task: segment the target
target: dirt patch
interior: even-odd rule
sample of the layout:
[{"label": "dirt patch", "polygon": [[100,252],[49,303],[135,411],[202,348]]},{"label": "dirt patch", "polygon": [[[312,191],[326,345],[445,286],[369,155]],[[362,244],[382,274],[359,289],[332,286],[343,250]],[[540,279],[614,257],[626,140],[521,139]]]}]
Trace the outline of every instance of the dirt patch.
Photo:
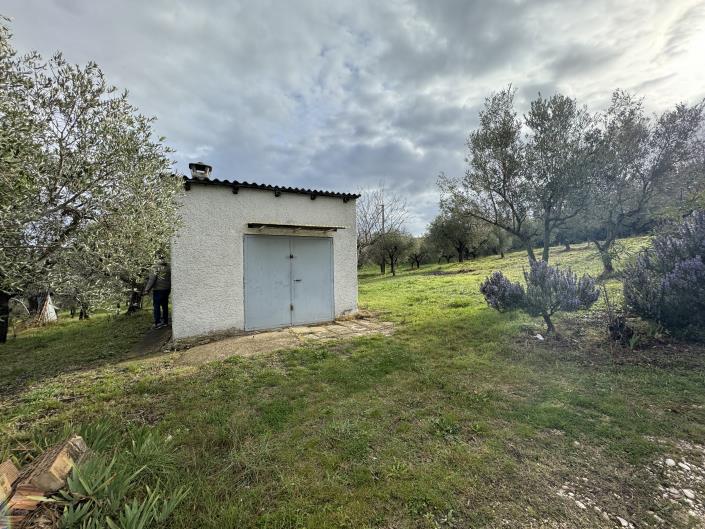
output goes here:
[{"label": "dirt patch", "polygon": [[553,360],[559,359],[585,366],[620,365],[640,366],[664,369],[702,369],[705,365],[705,344],[684,341],[665,335],[651,336],[642,328],[642,324],[636,320],[629,320],[629,324],[633,325],[639,338],[632,347],[622,345],[608,338],[606,316],[599,312],[590,312],[561,318],[557,325],[560,334],[559,338],[544,335],[546,329],[538,322],[525,326],[522,333],[518,334],[514,341],[518,346],[516,350]]},{"label": "dirt patch", "polygon": [[612,491],[602,483],[594,483],[582,476],[567,481],[556,491],[556,495],[574,504],[579,509],[587,511],[592,510],[615,527],[631,528],[648,526],[655,527],[671,527],[674,523],[680,526],[703,527],[705,523],[705,505],[702,500],[705,495],[705,446],[685,441],[675,441],[646,437],[649,441],[667,446],[666,455],[654,461],[645,468],[639,470],[643,482],[655,485],[651,491],[650,498],[643,512],[629,514],[631,503],[628,490]]},{"label": "dirt patch", "polygon": [[164,327],[162,328],[152,328],[146,332],[140,341],[135,346],[132,352],[134,356],[140,356],[152,354],[159,352],[165,347],[172,337],[171,327]]},{"label": "dirt patch", "polygon": [[226,338],[190,348],[182,351],[176,363],[183,365],[197,365],[212,361],[221,360],[234,356],[249,357],[278,350],[297,347],[311,341],[325,341],[346,339],[375,334],[390,335],[393,331],[393,324],[372,318],[359,317],[339,320],[330,323],[308,326],[301,326],[263,332],[251,333]]},{"label": "dirt patch", "polygon": [[667,446],[667,455],[654,461],[650,467],[651,472],[659,478],[660,484],[654,498],[668,504],[673,509],[698,520],[700,528],[705,524],[705,446],[700,444],[682,440],[674,442],[668,439],[662,439],[647,437],[648,440]]}]

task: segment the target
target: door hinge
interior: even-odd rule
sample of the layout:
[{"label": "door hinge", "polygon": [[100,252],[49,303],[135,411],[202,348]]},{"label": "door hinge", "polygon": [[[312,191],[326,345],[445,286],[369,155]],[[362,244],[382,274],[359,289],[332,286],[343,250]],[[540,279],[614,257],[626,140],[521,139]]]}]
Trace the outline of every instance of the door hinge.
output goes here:
[{"label": "door hinge", "polygon": [[294,255],[292,254],[290,254],[289,258],[292,259],[294,258]]},{"label": "door hinge", "polygon": [[294,305],[292,304],[290,304],[290,311],[293,311],[294,309]]}]

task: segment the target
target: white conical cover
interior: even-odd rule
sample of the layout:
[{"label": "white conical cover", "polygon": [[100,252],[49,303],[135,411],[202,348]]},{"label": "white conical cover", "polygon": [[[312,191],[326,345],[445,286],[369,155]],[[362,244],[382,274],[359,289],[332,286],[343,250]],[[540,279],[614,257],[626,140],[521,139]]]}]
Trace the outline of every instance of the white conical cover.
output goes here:
[{"label": "white conical cover", "polygon": [[58,317],[50,295],[48,293],[45,299],[41,309],[37,317],[37,322],[41,325],[57,321]]}]

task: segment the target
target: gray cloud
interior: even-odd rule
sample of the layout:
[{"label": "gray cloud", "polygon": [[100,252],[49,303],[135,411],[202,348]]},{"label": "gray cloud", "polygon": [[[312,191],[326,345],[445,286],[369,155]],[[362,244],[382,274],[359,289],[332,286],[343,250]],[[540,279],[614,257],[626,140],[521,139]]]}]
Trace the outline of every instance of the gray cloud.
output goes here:
[{"label": "gray cloud", "polygon": [[[705,19],[705,2],[693,5],[688,8],[677,17],[670,27],[667,34],[667,39],[663,48],[663,53],[667,56],[673,56],[683,53],[687,53],[692,37],[703,31],[703,22]],[[700,49],[701,54],[704,50]]]},{"label": "gray cloud", "polygon": [[188,162],[201,158],[214,165],[216,177],[352,191],[382,184],[406,196],[410,209],[409,229],[420,234],[437,210],[437,173],[463,174],[466,139],[487,94],[510,83],[517,87],[520,112],[539,91],[546,96],[561,90],[596,109],[605,106],[614,87],[637,90],[656,111],[675,102],[704,96],[705,74],[700,67],[705,23],[702,1],[665,2],[653,1],[607,2],[501,0],[494,2],[403,0],[380,2],[373,0],[237,2],[169,0],[92,2],[88,0],[5,0],[1,12],[14,18],[15,45],[23,52],[34,48],[47,55],[60,48],[72,62],[97,61],[113,84],[130,90],[133,103],[144,113],[158,117],[156,129],[176,151],[177,169],[186,172]]},{"label": "gray cloud", "polygon": [[613,60],[617,59],[621,54],[620,50],[610,48],[601,46],[593,46],[585,44],[578,44],[576,45],[566,46],[566,49],[559,52],[557,57],[550,62],[550,68],[556,77],[566,77],[582,75],[590,75],[592,71],[599,68],[603,68]]}]

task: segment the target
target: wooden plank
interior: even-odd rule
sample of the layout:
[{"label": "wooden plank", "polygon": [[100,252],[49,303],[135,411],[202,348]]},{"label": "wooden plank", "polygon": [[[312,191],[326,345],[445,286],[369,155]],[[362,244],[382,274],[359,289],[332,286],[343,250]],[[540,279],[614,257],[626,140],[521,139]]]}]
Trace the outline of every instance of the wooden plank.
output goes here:
[{"label": "wooden plank", "polygon": [[19,476],[19,471],[11,460],[5,460],[0,466],[0,504],[4,504],[9,497],[11,496],[14,482],[16,481]]},{"label": "wooden plank", "polygon": [[65,485],[67,477],[74,465],[80,462],[87,450],[86,442],[79,436],[75,436],[49,449],[22,470],[16,485],[16,492],[28,495],[41,495],[54,492],[60,489]]},{"label": "wooden plank", "polygon": [[7,505],[9,511],[13,514],[21,514],[17,511],[25,511],[32,512],[40,503],[46,499],[43,495],[42,491],[38,489],[35,489],[31,491],[27,490],[24,492],[16,492],[9,501]]},{"label": "wooden plank", "polygon": [[[26,519],[27,515],[10,515],[3,519],[0,519],[0,529],[5,529],[6,526],[7,529],[20,527],[23,522]],[[7,525],[3,527],[3,522],[7,521]]]}]

